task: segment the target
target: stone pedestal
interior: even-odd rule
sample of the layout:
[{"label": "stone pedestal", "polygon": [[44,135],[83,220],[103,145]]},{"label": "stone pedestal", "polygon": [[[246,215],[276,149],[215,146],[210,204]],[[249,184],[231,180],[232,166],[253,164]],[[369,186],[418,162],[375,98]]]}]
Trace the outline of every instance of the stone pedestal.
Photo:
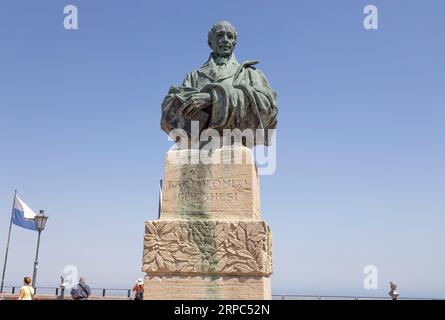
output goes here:
[{"label": "stone pedestal", "polygon": [[270,278],[272,271],[272,244],[270,228],[260,218],[259,183],[257,171],[250,150],[244,147],[232,147],[215,150],[211,158],[197,150],[171,151],[167,153],[162,191],[160,220],[146,222],[142,271],[146,273],[144,299],[271,299]]}]

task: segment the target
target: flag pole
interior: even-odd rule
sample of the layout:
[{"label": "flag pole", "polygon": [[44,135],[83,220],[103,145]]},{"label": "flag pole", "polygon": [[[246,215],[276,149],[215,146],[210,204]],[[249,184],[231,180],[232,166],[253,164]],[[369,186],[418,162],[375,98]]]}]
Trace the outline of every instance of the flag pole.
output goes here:
[{"label": "flag pole", "polygon": [[13,203],[11,211],[11,215],[10,222],[8,237],[6,251],[4,264],[1,283],[0,289],[0,293],[3,293],[4,284],[4,280],[5,276],[6,268],[8,256],[10,239],[12,226],[13,218],[14,207],[17,193],[17,190],[15,190],[14,195]]}]

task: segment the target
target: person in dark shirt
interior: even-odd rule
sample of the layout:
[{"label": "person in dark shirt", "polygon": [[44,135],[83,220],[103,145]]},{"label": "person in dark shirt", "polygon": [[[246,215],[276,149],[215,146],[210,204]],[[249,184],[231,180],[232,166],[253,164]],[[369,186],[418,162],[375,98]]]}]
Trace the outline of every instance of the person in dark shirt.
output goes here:
[{"label": "person in dark shirt", "polygon": [[79,281],[78,285],[71,290],[71,295],[74,300],[84,300],[89,298],[91,294],[91,290],[89,286],[86,283],[85,278],[81,277]]}]

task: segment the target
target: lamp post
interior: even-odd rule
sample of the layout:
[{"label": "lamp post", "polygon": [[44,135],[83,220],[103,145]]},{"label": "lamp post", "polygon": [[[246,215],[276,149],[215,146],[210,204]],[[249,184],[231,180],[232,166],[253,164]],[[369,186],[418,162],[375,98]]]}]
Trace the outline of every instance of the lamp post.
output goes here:
[{"label": "lamp post", "polygon": [[60,299],[63,300],[64,298],[64,294],[66,285],[64,279],[64,277],[62,276],[60,277],[61,281],[60,285],[61,291]]},{"label": "lamp post", "polygon": [[44,215],[44,211],[40,209],[40,213],[34,218],[36,226],[38,233],[38,240],[37,244],[36,255],[34,263],[34,267],[32,281],[32,287],[35,288],[38,265],[38,256],[39,252],[40,240],[41,233],[44,229],[48,218],[49,217]]}]

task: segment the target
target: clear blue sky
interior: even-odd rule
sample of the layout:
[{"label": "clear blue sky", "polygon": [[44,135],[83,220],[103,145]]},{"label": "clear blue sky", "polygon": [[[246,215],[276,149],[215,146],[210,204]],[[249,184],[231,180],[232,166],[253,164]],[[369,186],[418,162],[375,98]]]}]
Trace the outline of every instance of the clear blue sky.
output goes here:
[{"label": "clear blue sky", "polygon": [[[0,9],[0,262],[3,263],[13,191],[17,188],[22,199],[35,210],[44,209],[50,217],[42,238],[38,285],[56,286],[65,265],[76,265],[92,286],[130,287],[140,275],[144,221],[158,217],[158,181],[162,178],[164,156],[171,144],[159,127],[160,105],[170,85],[180,84],[186,73],[201,65],[208,57],[207,30],[216,20],[227,19],[237,27],[239,36],[236,54],[239,61],[257,59],[279,97],[279,125],[277,139],[277,173],[261,179],[262,215],[272,228],[274,252],[273,292],[277,293],[387,295],[389,279],[396,282],[402,295],[445,297],[445,125],[445,58],[444,25],[445,1],[360,1],[149,1],[41,1],[1,0]],[[31,274],[36,240],[36,233],[14,227],[6,285],[19,285],[22,277]],[[79,31],[66,31],[63,27],[63,7],[73,3],[79,8]],[[366,4],[378,5],[380,30],[368,31],[363,28],[363,9]],[[363,289],[363,267],[370,264],[379,269],[379,291]]]}]

